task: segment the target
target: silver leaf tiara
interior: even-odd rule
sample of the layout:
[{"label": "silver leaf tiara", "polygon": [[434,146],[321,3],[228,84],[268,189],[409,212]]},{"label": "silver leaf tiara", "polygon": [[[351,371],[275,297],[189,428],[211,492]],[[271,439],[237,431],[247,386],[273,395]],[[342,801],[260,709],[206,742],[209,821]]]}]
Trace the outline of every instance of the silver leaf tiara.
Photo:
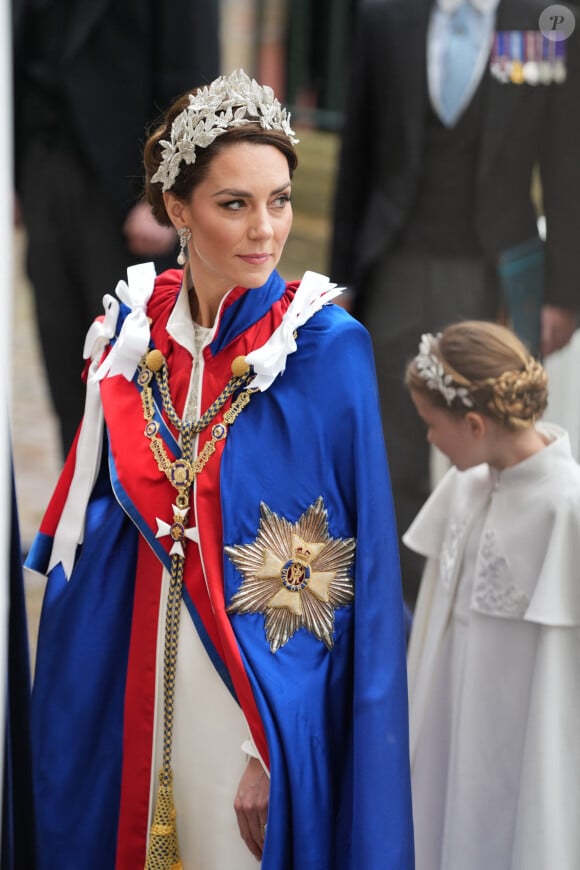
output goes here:
[{"label": "silver leaf tiara", "polygon": [[181,163],[192,164],[196,161],[196,148],[205,148],[230,129],[258,122],[262,128],[281,131],[294,143],[299,142],[290,126],[290,114],[283,108],[270,87],[261,85],[241,70],[236,70],[228,76],[221,76],[189,97],[189,105],[173,121],[170,140],[161,140],[162,158],[157,171],[151,178],[152,183],[161,183],[163,192],[171,189],[179,175]]},{"label": "silver leaf tiara", "polygon": [[425,381],[428,387],[441,393],[449,407],[455,398],[459,398],[466,407],[473,408],[473,403],[466,388],[453,385],[453,379],[451,375],[445,372],[444,366],[433,352],[433,342],[441,337],[441,332],[434,336],[429,333],[422,335],[419,347],[419,353],[415,358],[415,363],[418,373]]}]

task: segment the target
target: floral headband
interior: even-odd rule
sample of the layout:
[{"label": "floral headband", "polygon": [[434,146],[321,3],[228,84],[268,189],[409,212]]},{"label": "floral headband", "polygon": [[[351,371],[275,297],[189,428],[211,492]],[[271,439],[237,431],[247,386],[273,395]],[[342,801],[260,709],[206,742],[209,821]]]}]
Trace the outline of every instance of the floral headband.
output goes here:
[{"label": "floral headband", "polygon": [[293,144],[299,142],[290,126],[290,114],[283,108],[270,87],[261,85],[241,70],[236,70],[229,77],[221,76],[189,97],[189,105],[174,120],[171,129],[170,140],[161,140],[162,158],[158,169],[151,179],[152,183],[160,183],[164,192],[172,188],[179,174],[182,163],[193,164],[196,159],[196,148],[206,148],[218,137],[231,129],[254,123],[260,124],[261,128],[282,131]]},{"label": "floral headband", "polygon": [[425,381],[429,389],[440,392],[449,407],[456,398],[461,400],[464,406],[469,408],[473,407],[473,402],[466,387],[454,386],[452,376],[446,372],[442,363],[433,351],[433,343],[441,337],[441,332],[434,336],[430,333],[422,335],[419,347],[419,352],[415,359],[415,363],[418,373]]}]

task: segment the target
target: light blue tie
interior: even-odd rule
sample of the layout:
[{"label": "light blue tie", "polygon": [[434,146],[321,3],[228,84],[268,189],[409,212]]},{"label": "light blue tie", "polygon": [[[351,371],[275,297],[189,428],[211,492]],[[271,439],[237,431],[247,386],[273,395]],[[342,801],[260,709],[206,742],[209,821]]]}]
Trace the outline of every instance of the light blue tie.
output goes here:
[{"label": "light blue tie", "polygon": [[482,16],[469,2],[463,2],[457,9],[447,14],[448,24],[445,46],[441,59],[441,71],[440,92],[442,119],[447,126],[453,125],[467,104],[470,85],[474,76],[480,51]]}]

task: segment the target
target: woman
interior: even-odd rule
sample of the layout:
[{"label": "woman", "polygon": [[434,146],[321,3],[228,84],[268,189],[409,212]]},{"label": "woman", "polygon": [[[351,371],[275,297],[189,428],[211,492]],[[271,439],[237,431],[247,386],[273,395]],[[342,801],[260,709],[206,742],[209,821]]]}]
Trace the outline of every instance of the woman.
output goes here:
[{"label": "woman", "polygon": [[[157,219],[178,229],[183,268],[154,278],[147,266],[129,271],[129,283],[116,288],[123,304],[105,296],[106,318],[91,328],[84,350],[90,362],[84,422],[30,559],[33,568],[50,572],[40,631],[33,714],[36,790],[45,866],[96,868],[173,867],[240,870],[261,860],[265,868],[410,868],[412,857],[403,622],[395,535],[369,339],[364,329],[330,301],[337,291],[324,277],[308,272],[300,283],[285,284],[276,270],[292,221],[290,194],[296,158],[288,115],[271,92],[239,71],[176,101],[145,147],[147,195]],[[99,469],[101,419],[106,432],[108,461]]]}]

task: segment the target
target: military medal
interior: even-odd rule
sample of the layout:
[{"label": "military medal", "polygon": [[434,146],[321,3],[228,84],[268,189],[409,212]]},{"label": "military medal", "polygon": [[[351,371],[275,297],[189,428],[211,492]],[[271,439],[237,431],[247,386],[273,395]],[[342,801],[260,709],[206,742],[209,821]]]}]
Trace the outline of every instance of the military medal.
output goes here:
[{"label": "military medal", "polygon": [[565,41],[561,40],[554,43],[554,57],[552,65],[552,78],[555,83],[560,84],[564,83],[567,77],[567,72],[565,59],[566,57],[566,46]]},{"label": "military medal", "polygon": [[499,46],[499,33],[494,33],[490,63],[490,73],[494,78],[499,79],[501,70]]},{"label": "military medal", "polygon": [[490,67],[490,73],[501,83],[507,83],[510,79],[510,63],[506,51],[506,39],[507,33],[503,31],[499,31],[495,34]]},{"label": "military medal", "polygon": [[522,58],[523,56],[523,33],[519,31],[512,31],[510,34],[510,43],[512,60],[510,70],[510,81],[514,84],[524,84],[524,78]]},{"label": "military medal", "polygon": [[527,31],[525,35],[525,46],[526,58],[523,67],[523,73],[526,83],[533,86],[539,84],[540,80],[539,64],[536,59],[537,55],[537,36],[542,36],[534,31]]},{"label": "military medal", "polygon": [[541,44],[542,44],[541,60],[539,64],[539,70],[540,82],[545,85],[551,84],[552,78],[552,74],[551,65],[549,59],[549,53],[550,41],[542,36]]}]

